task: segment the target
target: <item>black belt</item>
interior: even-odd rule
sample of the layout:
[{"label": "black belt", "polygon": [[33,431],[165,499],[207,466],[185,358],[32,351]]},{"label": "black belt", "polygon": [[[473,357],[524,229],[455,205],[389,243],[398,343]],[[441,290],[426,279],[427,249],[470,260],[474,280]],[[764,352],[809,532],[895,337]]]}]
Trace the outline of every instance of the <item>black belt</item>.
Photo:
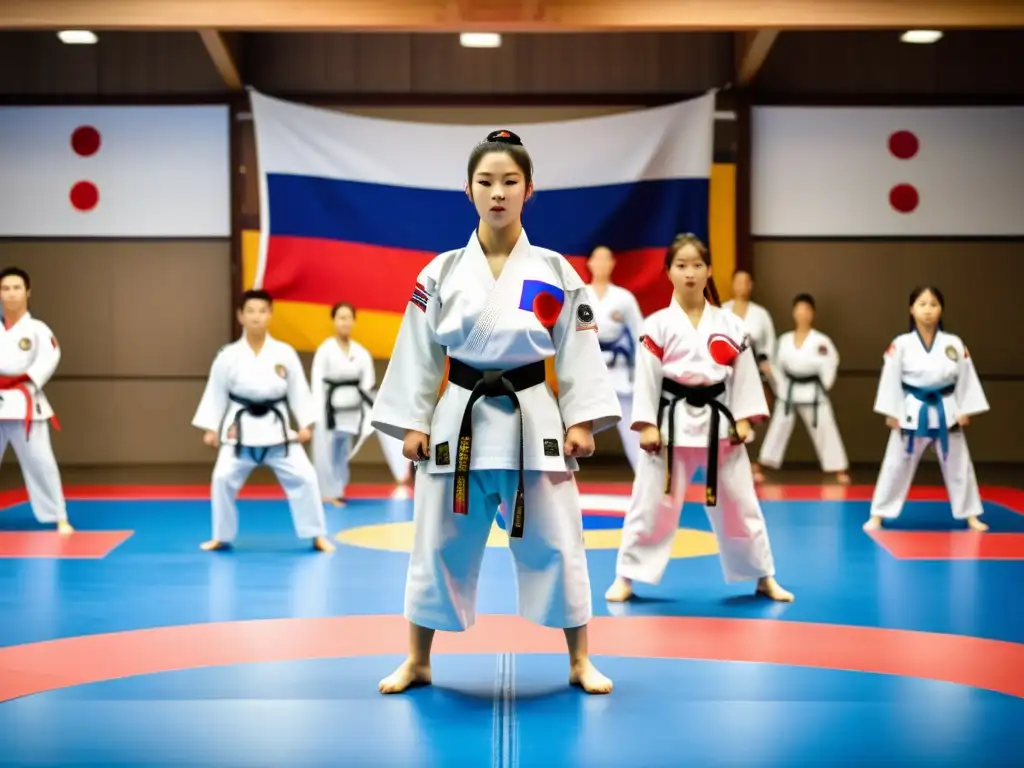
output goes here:
[{"label": "black belt", "polygon": [[546,369],[543,361],[530,364],[506,371],[480,371],[450,357],[448,382],[472,393],[464,411],[456,454],[453,511],[457,514],[468,514],[468,497],[469,475],[472,444],[472,411],[475,404],[480,398],[508,397],[520,415],[519,444],[519,476],[510,535],[515,538],[521,538],[523,534],[525,507],[524,440],[521,407],[516,393],[546,382]]},{"label": "black belt", "polygon": [[[332,404],[333,395],[339,388],[350,387],[355,388],[363,402],[372,407],[374,403],[373,399],[360,387],[360,379],[346,379],[340,380],[322,379],[326,387],[325,403],[326,415],[326,429],[333,431],[336,426],[336,412],[340,410],[350,410],[335,408]],[[361,435],[363,418],[362,414],[363,409],[360,405],[361,416],[357,433]]]},{"label": "black belt", "polygon": [[816,384],[814,399],[812,405],[813,409],[812,416],[812,426],[816,429],[818,423],[819,395],[824,392],[824,386],[818,375],[804,376],[794,376],[784,370],[782,370],[788,381],[784,413],[788,416],[791,410],[793,389],[795,384]]},{"label": "black belt", "polygon": [[[289,441],[287,421],[276,406],[282,403],[287,403],[287,397],[283,397],[273,400],[263,400],[257,401],[230,394],[228,399],[242,407],[236,413],[233,420],[236,441],[235,448],[236,457],[240,456],[243,447],[242,442],[242,432],[241,421],[243,413],[247,413],[255,417],[262,417],[272,412],[282,428],[283,440],[287,453]],[[264,446],[261,454],[256,462],[261,464],[272,446]],[[255,455],[255,448],[252,449]]]},{"label": "black belt", "polygon": [[730,423],[732,434],[736,433],[736,421],[727,407],[716,398],[725,392],[725,383],[721,382],[707,386],[687,386],[670,379],[663,379],[658,419],[660,423],[667,406],[668,410],[668,432],[665,493],[671,493],[674,456],[675,409],[683,401],[697,407],[709,406],[711,410],[708,438],[708,451],[706,467],[706,506],[717,506],[717,480],[720,421],[720,416],[724,415]]}]

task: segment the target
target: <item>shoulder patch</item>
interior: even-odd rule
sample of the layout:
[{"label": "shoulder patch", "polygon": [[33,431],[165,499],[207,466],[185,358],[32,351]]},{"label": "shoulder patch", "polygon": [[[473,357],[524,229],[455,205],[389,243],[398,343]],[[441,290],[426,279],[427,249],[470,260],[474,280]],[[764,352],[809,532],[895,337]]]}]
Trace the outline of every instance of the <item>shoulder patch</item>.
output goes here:
[{"label": "shoulder patch", "polygon": [[582,303],[577,306],[576,315],[576,331],[597,330],[594,311],[590,305],[586,303]]},{"label": "shoulder patch", "polygon": [[425,313],[431,296],[427,289],[422,282],[417,281],[412,292],[410,299],[411,304]]},{"label": "shoulder patch", "polygon": [[895,342],[892,342],[884,353],[884,357],[892,357],[896,352],[897,348]]},{"label": "shoulder patch", "polygon": [[969,351],[965,343],[963,346],[963,353],[964,359],[969,359],[970,357]]}]

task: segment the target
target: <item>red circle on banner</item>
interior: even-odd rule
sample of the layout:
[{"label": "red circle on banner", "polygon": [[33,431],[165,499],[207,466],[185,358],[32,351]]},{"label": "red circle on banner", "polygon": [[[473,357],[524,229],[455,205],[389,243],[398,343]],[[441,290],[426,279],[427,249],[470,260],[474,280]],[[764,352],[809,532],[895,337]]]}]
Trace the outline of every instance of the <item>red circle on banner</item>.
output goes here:
[{"label": "red circle on banner", "polygon": [[912,132],[905,130],[900,130],[891,134],[888,141],[888,147],[891,154],[897,158],[903,160],[911,159],[917,154],[920,145],[917,136]]},{"label": "red circle on banner", "polygon": [[77,210],[85,212],[94,209],[98,203],[99,199],[99,191],[94,183],[87,181],[79,181],[71,188],[69,196],[72,206]]},{"label": "red circle on banner", "polygon": [[889,195],[890,205],[897,211],[905,214],[913,212],[918,207],[920,200],[918,191],[913,185],[904,183],[894,186],[890,191]]},{"label": "red circle on banner", "polygon": [[71,136],[71,145],[74,152],[80,156],[85,157],[91,156],[99,150],[101,143],[101,136],[97,129],[91,126],[80,126],[74,130]]},{"label": "red circle on banner", "polygon": [[538,319],[545,328],[550,328],[554,326],[562,309],[562,303],[556,297],[549,293],[545,292],[540,292],[536,296],[533,302],[533,312]]}]

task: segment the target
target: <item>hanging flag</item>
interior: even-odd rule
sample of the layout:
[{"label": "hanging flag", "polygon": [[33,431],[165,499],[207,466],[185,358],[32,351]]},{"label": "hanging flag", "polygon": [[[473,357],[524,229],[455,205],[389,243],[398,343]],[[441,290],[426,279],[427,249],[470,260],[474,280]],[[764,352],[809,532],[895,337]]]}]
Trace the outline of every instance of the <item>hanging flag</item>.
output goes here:
[{"label": "hanging flag", "polygon": [[52,106],[0,107],[0,237],[176,238],[197,237],[231,237],[230,150],[230,114],[227,105],[196,106]]},{"label": "hanging flag", "polygon": [[586,280],[585,260],[595,246],[608,245],[618,258],[613,281],[634,292],[645,314],[666,306],[672,292],[664,270],[664,251],[678,233],[691,231],[706,241],[709,224],[709,182],[713,155],[714,93],[676,104],[617,115],[520,126],[440,125],[376,119],[285,102],[251,91],[260,183],[261,233],[254,283],[275,296],[274,334],[301,349],[315,349],[329,326],[328,308],[338,301],[351,301],[358,309],[356,336],[378,358],[389,357],[397,329],[420,271],[436,254],[463,246],[479,221],[465,190],[469,153],[493,128],[502,126],[519,134],[534,163],[535,196],[524,207],[523,222],[532,243],[564,254]]},{"label": "hanging flag", "polygon": [[756,107],[752,117],[751,219],[753,235],[764,237],[1000,237],[1024,235],[1024,107],[875,108]]}]

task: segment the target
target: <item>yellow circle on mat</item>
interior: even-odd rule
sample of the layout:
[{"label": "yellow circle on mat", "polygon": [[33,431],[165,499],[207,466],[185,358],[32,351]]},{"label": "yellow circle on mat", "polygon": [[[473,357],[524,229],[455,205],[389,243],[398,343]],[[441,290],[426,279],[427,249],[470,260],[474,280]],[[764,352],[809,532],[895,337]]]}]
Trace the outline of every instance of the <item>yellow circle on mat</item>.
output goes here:
[{"label": "yellow circle on mat", "polygon": [[[341,543],[364,548],[397,552],[411,552],[415,523],[408,521],[363,526],[339,532],[334,538]],[[718,553],[717,541],[713,533],[689,529],[679,529],[676,533],[672,550],[672,558],[684,558],[714,555]],[[622,536],[621,529],[584,530],[585,548],[595,550],[618,550]],[[508,548],[509,536],[495,524],[492,528],[487,543],[488,547]]]}]

